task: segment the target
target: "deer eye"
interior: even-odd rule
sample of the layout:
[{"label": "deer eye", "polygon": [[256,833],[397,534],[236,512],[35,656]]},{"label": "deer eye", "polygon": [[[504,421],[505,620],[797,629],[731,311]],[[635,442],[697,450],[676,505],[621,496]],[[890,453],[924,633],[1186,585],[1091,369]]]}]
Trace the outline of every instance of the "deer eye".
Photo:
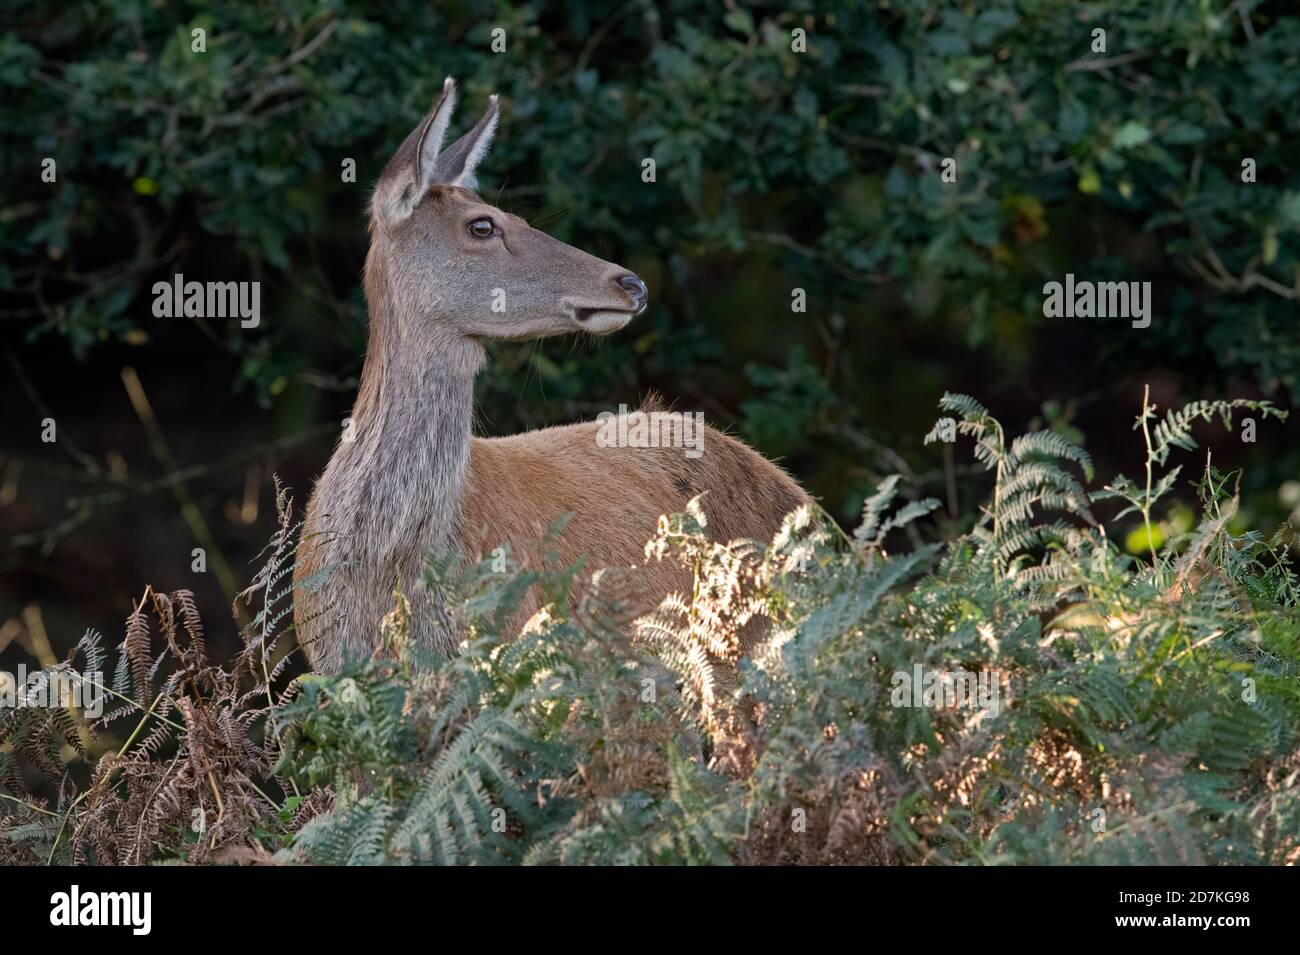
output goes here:
[{"label": "deer eye", "polygon": [[481,239],[485,239],[490,238],[497,233],[494,222],[490,218],[484,217],[471,221],[468,226],[468,230],[473,237]]}]

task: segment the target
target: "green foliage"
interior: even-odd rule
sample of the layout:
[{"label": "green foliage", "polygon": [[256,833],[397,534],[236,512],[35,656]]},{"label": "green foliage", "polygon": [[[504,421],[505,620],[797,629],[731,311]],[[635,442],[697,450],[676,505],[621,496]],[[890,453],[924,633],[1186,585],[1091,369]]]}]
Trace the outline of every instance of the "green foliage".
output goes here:
[{"label": "green foliage", "polygon": [[[1095,499],[1118,497],[1128,501],[1128,507],[1119,512],[1119,518],[1131,513],[1141,514],[1153,565],[1160,564],[1156,555],[1157,536],[1152,526],[1152,514],[1157,502],[1171,491],[1181,470],[1181,466],[1172,469],[1157,479],[1154,470],[1156,466],[1163,466],[1174,449],[1194,450],[1197,446],[1191,431],[1197,420],[1210,421],[1217,416],[1223,423],[1225,430],[1232,431],[1233,412],[1248,411],[1257,413],[1264,421],[1271,417],[1284,420],[1289,416],[1288,412],[1278,410],[1268,401],[1259,402],[1243,399],[1228,401],[1196,401],[1176,410],[1171,410],[1152,427],[1151,422],[1157,419],[1155,406],[1149,402],[1149,392],[1144,392],[1143,407],[1134,427],[1141,428],[1146,445],[1146,485],[1140,488],[1124,475],[1119,476],[1101,492],[1095,495]],[[1234,500],[1228,518],[1237,509]],[[1208,471],[1206,480],[1212,480],[1214,472]],[[1225,516],[1219,520],[1219,525],[1227,525]]]},{"label": "green foliage", "polygon": [[[1054,431],[1036,431],[1018,437],[1007,448],[1003,428],[980,403],[965,395],[944,394],[939,408],[962,416],[955,424],[955,433],[975,437],[974,457],[996,475],[994,497],[972,534],[991,543],[996,549],[996,565],[1000,568],[1020,554],[1074,534],[1068,526],[1060,523],[1048,525],[1034,523],[1035,509],[1068,511],[1085,519],[1091,525],[1096,525],[1083,486],[1063,467],[1070,462],[1080,467],[1089,481],[1094,474],[1090,456],[1066,437]],[[927,443],[940,439],[947,421],[941,418],[925,439]],[[1039,579],[1055,565],[1036,564],[1025,572]]]},{"label": "green foliage", "polygon": [[[78,737],[67,712],[18,709],[5,716],[0,760],[5,858],[141,861],[139,833],[151,834],[152,854],[197,860],[262,858],[330,864],[675,863],[1281,863],[1296,860],[1300,815],[1294,778],[1300,763],[1300,613],[1290,534],[1230,533],[1230,477],[1208,465],[1196,489],[1204,509],[1200,526],[1167,542],[1149,567],[1115,550],[1087,505],[1114,492],[1087,492],[1065,468],[1077,464],[1091,480],[1089,456],[1060,435],[1034,432],[1006,443],[1001,423],[970,396],[946,394],[940,404],[998,480],[980,521],[961,537],[890,551],[884,545],[933,509],[937,502],[896,503],[898,477],[880,483],[852,540],[805,509],[789,515],[772,543],[710,541],[700,502],[662,521],[646,555],[694,570],[693,592],[671,596],[628,635],[598,581],[572,600],[576,568],[546,567],[506,573],[435,559],[423,584],[443,594],[443,612],[465,639],[459,654],[443,660],[408,642],[410,604],[399,591],[376,653],[331,677],[307,676],[273,697],[282,662],[270,669],[282,569],[291,563],[290,507],[281,499],[281,530],[246,602],[262,609],[246,630],[247,649],[228,674],[203,661],[201,632],[182,595],[152,596],[176,668],[161,678],[141,610],[129,620],[115,689],[132,721],[154,700],[121,750],[92,755],[92,785],[80,794],[60,765],[60,747]],[[1188,446],[1192,418],[1231,413],[1230,405],[1198,403],[1166,415],[1147,454]],[[210,784],[224,808],[214,828],[186,836],[187,804],[204,806]],[[60,781],[55,805],[25,793],[19,763]],[[541,595],[541,608],[516,636],[501,628],[528,592]],[[969,678],[965,697],[941,681],[936,695],[908,682],[921,673]],[[96,637],[79,647],[88,673],[104,664]],[[149,795],[168,793],[167,812],[149,811]],[[176,760],[199,771],[169,775]],[[1044,525],[1039,510],[1067,515]],[[174,737],[175,759],[160,751]]]},{"label": "green foliage", "polygon": [[[65,777],[56,803],[45,803],[21,789],[20,760],[58,780],[60,745],[76,727],[63,721],[7,715],[0,749],[1,829],[6,856],[31,862],[57,858],[66,826],[75,860],[143,861],[132,838],[147,816],[157,856],[345,864],[760,864],[783,863],[1063,864],[1283,864],[1300,854],[1300,604],[1291,533],[1232,532],[1232,478],[1209,465],[1195,487],[1203,513],[1194,529],[1168,539],[1149,564],[1116,550],[1090,505],[1115,493],[1088,490],[1066,468],[1092,476],[1089,456],[1059,433],[1035,431],[1007,442],[1002,425],[974,398],[947,393],[939,404],[997,480],[974,528],[947,540],[919,522],[937,502],[897,502],[899,478],[886,478],[864,504],[862,524],[850,539],[805,507],[789,515],[771,543],[711,541],[700,501],[662,520],[646,556],[692,569],[695,584],[626,630],[599,577],[578,595],[572,566],[501,572],[444,557],[432,560],[426,580],[464,643],[452,659],[433,658],[409,641],[411,607],[399,590],[373,658],[349,661],[337,676],[307,676],[272,698],[280,666],[268,670],[259,621],[276,619],[277,576],[290,555],[282,537],[247,598],[266,612],[245,631],[248,648],[229,675],[204,663],[183,598],[154,598],[177,667],[124,747],[95,759],[93,785],[79,795]],[[1231,405],[1199,403],[1167,414],[1145,447],[1149,462],[1190,444],[1190,421],[1232,413]],[[143,701],[156,685],[139,612],[129,620],[119,687]],[[225,795],[222,822],[198,838],[167,834],[190,800],[206,800],[209,785]],[[516,635],[503,623],[531,590],[542,607]],[[164,780],[178,805],[154,822],[147,797]],[[181,765],[201,768],[172,781],[160,747],[174,736]],[[92,639],[82,646],[90,663],[103,657]],[[932,540],[908,548],[909,533]]]},{"label": "green foliage", "polygon": [[[884,536],[934,505],[907,505],[889,514],[898,479],[887,479],[869,501],[851,549],[806,515],[793,514],[769,548],[711,543],[698,505],[663,524],[650,552],[695,568],[696,588],[640,623],[638,645],[672,673],[681,691],[656,704],[637,697],[644,669],[604,639],[589,600],[571,615],[556,601],[512,644],[476,638],[461,655],[414,677],[441,687],[429,708],[407,702],[411,735],[379,764],[345,762],[339,781],[374,779],[373,795],[304,829],[287,854],[340,862],[383,843],[389,860],[577,862],[1278,863],[1294,857],[1300,811],[1290,779],[1300,765],[1300,610],[1286,544],[1225,531],[1222,475],[1206,475],[1204,523],[1161,554],[1155,576],[1113,550],[1090,516],[1086,491],[1053,461],[1091,466],[1083,450],[1048,432],[1026,435],[1005,446],[999,423],[972,398],[946,394],[940,407],[958,414],[983,463],[1003,470],[983,525],[960,539],[886,555]],[[985,675],[1001,689],[997,706],[899,706],[898,677],[916,669]],[[368,738],[368,732],[332,732],[339,700],[301,697],[287,715],[295,733],[314,740]],[[716,664],[737,659],[736,637],[756,615],[767,619],[771,631],[744,664],[734,693]],[[394,664],[370,663],[346,676],[319,682],[331,694],[359,679],[367,694],[394,692]],[[654,746],[623,751],[616,770],[592,771],[615,737],[624,748],[630,731]],[[406,849],[399,835],[423,812],[433,850]],[[1039,505],[1082,517],[1082,525],[1035,522]],[[485,823],[499,806],[511,822],[503,837]],[[988,529],[999,513],[1014,529],[1001,538]],[[1035,557],[1015,542],[1023,538],[1040,546]],[[373,707],[392,718],[396,700]],[[1184,423],[1199,405],[1168,417]],[[591,721],[575,731],[575,711]]]},{"label": "green foliage", "polygon": [[[309,414],[302,390],[356,373],[365,325],[357,283],[367,185],[430,103],[445,73],[460,77],[466,110],[499,90],[505,111],[502,133],[483,172],[489,194],[566,240],[623,262],[648,279],[655,308],[591,362],[565,345],[499,348],[480,387],[487,420],[506,430],[590,414],[600,402],[671,382],[682,400],[719,402],[768,453],[798,457],[836,503],[853,492],[830,449],[857,446],[863,431],[911,433],[923,398],[950,369],[948,349],[976,347],[989,378],[1035,374],[1062,343],[1041,312],[1043,283],[1070,271],[1118,281],[1156,277],[1156,321],[1139,335],[1102,325],[1074,328],[1114,383],[1157,362],[1213,385],[1252,380],[1268,392],[1297,389],[1300,349],[1292,332],[1300,254],[1300,187],[1289,148],[1298,136],[1300,21],[1256,0],[1237,4],[967,0],[716,5],[692,1],[619,6],[576,0],[556,8],[491,2],[356,4],[345,0],[224,3],[219,16],[201,5],[114,0],[70,6],[53,19],[40,3],[10,2],[0,53],[0,180],[4,183],[0,288],[30,337],[60,335],[78,355],[114,340],[140,346],[175,334],[198,350],[215,337],[241,387],[268,404],[299,390],[293,412]],[[263,280],[266,317],[260,329],[163,327],[148,315],[150,284],[179,270],[195,278]],[[754,364],[747,382],[718,360],[734,354]],[[790,314],[790,289],[807,290],[808,314]],[[58,185],[40,181],[42,158],[58,159]],[[507,29],[508,53],[490,52],[491,27]],[[191,53],[190,30],[207,29],[207,53]],[[657,183],[640,182],[640,161],[656,158]],[[341,181],[342,159],[357,160],[357,182]],[[957,159],[957,183],[941,182],[944,159]],[[807,52],[791,51],[793,29],[807,30]],[[1243,159],[1255,160],[1259,181],[1242,183]],[[547,401],[519,401],[522,386],[536,386]],[[1096,28],[1106,29],[1106,53],[1091,52]],[[904,409],[905,421],[879,420],[883,407]],[[806,351],[786,366],[791,344]]]}]

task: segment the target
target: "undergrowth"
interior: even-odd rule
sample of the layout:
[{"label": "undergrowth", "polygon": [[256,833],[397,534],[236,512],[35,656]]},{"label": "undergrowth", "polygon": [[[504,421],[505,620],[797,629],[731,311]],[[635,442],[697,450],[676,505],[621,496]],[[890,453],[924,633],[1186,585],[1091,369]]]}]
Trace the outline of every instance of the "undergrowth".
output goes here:
[{"label": "undergrowth", "polygon": [[[1192,450],[1197,420],[1285,417],[1266,402],[1202,402],[1159,416],[1146,400],[1134,427],[1143,439],[1142,475],[1095,488],[1088,454],[1054,431],[1007,439],[999,422],[972,397],[945,394],[931,440],[973,439],[975,458],[992,472],[993,491],[967,533],[942,541],[923,525],[936,500],[899,502],[899,478],[882,481],[851,537],[808,508],[790,514],[772,542],[710,541],[704,499],[661,520],[646,557],[692,568],[695,584],[625,631],[598,575],[578,592],[575,567],[498,570],[434,557],[422,585],[439,588],[463,642],[460,654],[441,660],[408,641],[411,607],[399,591],[373,658],[349,662],[339,675],[284,679],[294,526],[287,494],[266,567],[243,597],[253,613],[236,660],[212,662],[189,594],[147,591],[127,623],[104,717],[90,721],[73,707],[0,710],[0,862],[555,863],[874,863],[889,864],[1098,863],[1289,864],[1300,860],[1300,615],[1291,530],[1235,532],[1235,479],[1206,461],[1194,485],[1203,515],[1195,528],[1157,543],[1151,525],[1181,475],[1170,456]],[[107,654],[92,631],[58,671],[93,680]],[[1133,557],[1113,544],[1105,525],[1141,517],[1151,552]],[[515,635],[501,624],[530,588],[541,589],[543,608]],[[759,647],[742,659],[740,631],[765,627]]]}]

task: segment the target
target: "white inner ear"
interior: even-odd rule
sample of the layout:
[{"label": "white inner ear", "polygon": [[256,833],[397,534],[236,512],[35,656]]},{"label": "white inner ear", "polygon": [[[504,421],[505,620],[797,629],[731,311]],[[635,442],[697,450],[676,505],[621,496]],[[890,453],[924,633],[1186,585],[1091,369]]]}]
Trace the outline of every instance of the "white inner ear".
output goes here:
[{"label": "white inner ear", "polygon": [[451,185],[465,188],[475,192],[477,188],[476,169],[491,147],[499,118],[499,111],[497,107],[497,98],[494,94],[491,98],[491,116],[482,133],[473,144],[460,171],[452,181]]},{"label": "white inner ear", "polygon": [[444,83],[444,92],[417,145],[417,167],[418,171],[415,200],[417,200],[433,181],[435,164],[441,151],[448,127],[455,108],[456,92],[453,82],[449,76]]}]

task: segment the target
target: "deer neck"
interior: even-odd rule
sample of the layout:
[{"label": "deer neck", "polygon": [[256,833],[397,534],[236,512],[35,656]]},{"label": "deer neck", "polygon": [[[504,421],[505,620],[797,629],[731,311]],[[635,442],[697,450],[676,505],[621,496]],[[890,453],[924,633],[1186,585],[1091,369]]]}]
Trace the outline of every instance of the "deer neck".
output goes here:
[{"label": "deer neck", "polygon": [[370,339],[352,419],[352,440],[343,440],[335,457],[341,501],[329,508],[353,539],[347,547],[355,558],[418,574],[430,547],[441,549],[452,546],[468,465],[473,413],[473,383],[484,356],[479,343],[435,329],[406,312],[390,292],[386,271],[373,255],[367,264],[366,285],[370,317]]}]

